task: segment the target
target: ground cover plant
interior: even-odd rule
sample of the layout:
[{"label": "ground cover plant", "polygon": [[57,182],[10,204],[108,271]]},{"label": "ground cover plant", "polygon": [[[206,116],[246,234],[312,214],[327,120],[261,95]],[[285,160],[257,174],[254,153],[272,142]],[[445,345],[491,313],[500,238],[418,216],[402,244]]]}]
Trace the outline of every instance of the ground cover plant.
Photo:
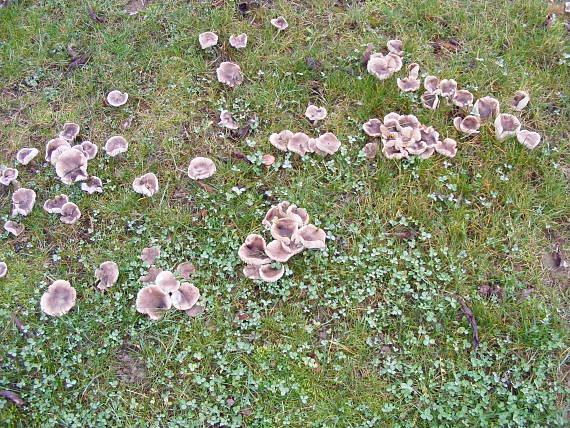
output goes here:
[{"label": "ground cover plant", "polygon": [[[570,49],[564,4],[531,0],[499,1],[415,0],[323,1],[143,1],[9,0],[0,6],[0,165],[19,171],[14,183],[0,186],[0,221],[12,221],[0,235],[0,418],[6,426],[363,427],[394,426],[565,426],[568,385],[568,296],[570,251],[569,190]],[[283,275],[276,283],[247,279],[237,251],[251,233],[269,236],[261,222],[271,207],[285,200],[307,210],[312,224],[326,233],[326,245],[281,263]],[[478,99],[489,95],[500,102],[502,112],[516,115],[527,131],[540,133],[541,141],[532,151],[513,136],[497,141],[492,121],[472,130],[457,106],[441,100],[436,109],[425,108],[424,90],[404,91],[416,76],[407,66],[419,63],[419,80],[429,75],[454,80]],[[372,117],[382,120],[390,113],[411,114],[457,144],[456,157],[387,159],[362,128]],[[136,310],[137,293],[161,270],[178,274],[183,263],[186,281],[199,290],[199,311],[172,309],[152,318]],[[69,185],[62,183],[69,173],[45,160],[45,143],[75,128],[65,123],[80,125],[75,154],[80,174],[84,157],[91,180]],[[316,138],[331,131],[342,145],[331,154],[281,152],[269,139],[285,129]],[[361,59],[370,42],[385,53],[388,40],[402,40],[403,69],[383,81],[370,74]],[[11,217],[16,186],[34,191],[35,205],[27,216]],[[233,88],[218,81],[217,68],[228,62],[239,64],[244,80]],[[43,295],[56,280],[67,295],[65,305],[47,309],[62,316],[48,316],[41,308],[50,304]],[[198,157],[212,160],[216,171],[201,180],[188,166]],[[117,135],[128,141],[128,149],[111,157],[105,143]],[[509,105],[519,90],[530,94],[530,102],[521,112]],[[201,49],[199,33],[215,32],[217,45]],[[115,262],[119,277],[110,274],[101,270]],[[150,262],[143,249],[160,249]],[[26,212],[28,198],[17,206]],[[15,180],[10,170],[2,179]]]}]

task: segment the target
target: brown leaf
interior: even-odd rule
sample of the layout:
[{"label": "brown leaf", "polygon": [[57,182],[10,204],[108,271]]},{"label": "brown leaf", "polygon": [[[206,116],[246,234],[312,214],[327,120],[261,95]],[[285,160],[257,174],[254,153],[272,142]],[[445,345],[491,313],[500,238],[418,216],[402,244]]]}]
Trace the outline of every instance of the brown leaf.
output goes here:
[{"label": "brown leaf", "polygon": [[408,231],[398,232],[389,233],[385,233],[385,236],[390,237],[392,237],[400,239],[412,239],[416,237],[417,236],[417,232],[409,230]]},{"label": "brown leaf", "polygon": [[311,57],[307,57],[306,59],[306,63],[309,68],[313,70],[318,71],[322,69],[322,63],[318,60],[314,58]]},{"label": "brown leaf", "polygon": [[88,62],[90,58],[90,54],[86,53],[79,55],[72,60],[68,65],[64,74],[65,75],[69,74],[72,71],[84,65]]},{"label": "brown leaf", "polygon": [[500,299],[503,297],[503,290],[501,286],[485,284],[478,288],[478,293],[481,297],[485,298],[496,297]]},{"label": "brown leaf", "polygon": [[478,328],[476,320],[473,313],[464,300],[464,299],[458,296],[453,296],[457,302],[458,301],[461,306],[463,315],[466,317],[469,322],[473,332],[472,346],[472,350],[476,349],[479,345],[479,341]]},{"label": "brown leaf", "polygon": [[18,394],[12,391],[4,390],[0,390],[0,396],[5,398],[9,400],[17,406],[21,408],[25,405],[25,403]]},{"label": "brown leaf", "polygon": [[99,16],[97,14],[91,7],[88,7],[87,11],[90,18],[95,21],[99,23],[104,23],[108,21],[106,19]]},{"label": "brown leaf", "polygon": [[232,151],[230,154],[231,157],[236,159],[241,160],[245,162],[250,163],[250,162],[246,155],[243,153],[239,151]]},{"label": "brown leaf", "polygon": [[19,331],[27,338],[31,337],[31,336],[26,330],[24,325],[19,318],[17,318],[15,314],[12,314],[11,318],[14,324]]},{"label": "brown leaf", "polygon": [[520,299],[524,299],[529,297],[535,290],[534,288],[529,288],[531,289],[526,289],[521,292],[521,294]]},{"label": "brown leaf", "polygon": [[457,52],[461,49],[460,43],[455,39],[447,39],[439,38],[434,41],[431,44],[435,53],[438,54],[442,53],[442,51]]},{"label": "brown leaf", "polygon": [[210,193],[214,193],[217,191],[214,187],[200,181],[196,181],[197,185],[207,192]]}]

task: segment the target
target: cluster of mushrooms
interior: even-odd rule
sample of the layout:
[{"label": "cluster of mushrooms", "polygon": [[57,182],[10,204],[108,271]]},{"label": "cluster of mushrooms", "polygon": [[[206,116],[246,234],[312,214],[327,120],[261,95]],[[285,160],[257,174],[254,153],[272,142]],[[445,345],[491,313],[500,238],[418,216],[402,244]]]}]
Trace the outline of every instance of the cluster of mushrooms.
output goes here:
[{"label": "cluster of mushrooms", "polygon": [[389,40],[387,43],[388,54],[385,54],[377,52],[373,52],[373,44],[368,45],[363,57],[363,62],[366,62],[367,71],[378,79],[383,80],[388,79],[401,69],[403,65],[402,58],[404,53],[402,40]]},{"label": "cluster of mushrooms", "polygon": [[249,279],[260,280],[267,282],[277,282],[284,274],[284,268],[283,263],[287,262],[290,258],[306,249],[320,249],[325,248],[326,234],[323,229],[318,228],[314,225],[309,223],[309,215],[305,209],[296,206],[287,201],[283,201],[269,209],[261,223],[271,232],[273,240],[267,244],[263,236],[256,234],[251,234],[247,236],[245,241],[239,249],[238,256],[246,265],[243,270],[244,275]]}]

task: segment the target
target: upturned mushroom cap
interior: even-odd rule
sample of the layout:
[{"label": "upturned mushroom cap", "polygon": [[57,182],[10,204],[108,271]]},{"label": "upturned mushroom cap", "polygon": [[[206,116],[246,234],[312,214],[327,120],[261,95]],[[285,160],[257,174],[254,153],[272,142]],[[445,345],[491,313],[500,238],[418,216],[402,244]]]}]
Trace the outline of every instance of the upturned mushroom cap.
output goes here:
[{"label": "upturned mushroom cap", "polygon": [[127,140],[123,137],[119,135],[113,136],[108,139],[104,147],[106,154],[111,157],[115,157],[121,153],[127,152],[128,148],[128,144]]},{"label": "upturned mushroom cap", "polygon": [[282,151],[287,151],[287,147],[289,140],[293,137],[294,133],[288,130],[284,130],[279,133],[274,133],[270,135],[269,140],[271,145]]},{"label": "upturned mushroom cap", "polygon": [[408,77],[414,79],[418,79],[419,77],[419,73],[420,69],[419,64],[415,63],[413,63],[408,66]]},{"label": "upturned mushroom cap", "polygon": [[0,278],[4,278],[6,276],[7,272],[7,266],[5,262],[0,262]]},{"label": "upturned mushroom cap", "polygon": [[419,140],[418,141],[414,141],[407,144],[406,146],[406,150],[409,154],[414,155],[419,155],[423,153],[427,148],[427,144],[423,141]]},{"label": "upturned mushroom cap", "polygon": [[44,210],[49,213],[56,214],[60,214],[62,207],[69,201],[67,195],[61,194],[52,199],[46,200],[43,206]]},{"label": "upturned mushroom cap", "polygon": [[430,75],[425,77],[424,82],[424,87],[427,92],[431,94],[439,94],[440,92],[440,80],[436,76]]},{"label": "upturned mushroom cap", "polygon": [[259,271],[260,279],[266,282],[275,282],[282,278],[284,274],[284,265],[277,268],[271,264],[268,264],[260,266]]},{"label": "upturned mushroom cap", "polygon": [[25,228],[24,225],[13,221],[6,221],[4,225],[4,229],[8,232],[12,234],[17,237],[18,236],[23,232]]},{"label": "upturned mushroom cap", "polygon": [[139,290],[136,301],[136,308],[139,313],[148,315],[150,319],[155,320],[161,319],[165,311],[172,307],[172,302],[170,296],[157,285],[149,285]]},{"label": "upturned mushroom cap", "polygon": [[57,159],[55,166],[56,173],[64,184],[71,185],[76,182],[88,179],[87,168],[87,159],[81,150],[71,149],[62,152]]},{"label": "upturned mushroom cap", "polygon": [[161,271],[157,276],[154,283],[166,292],[173,292],[179,289],[180,283],[176,278],[172,272],[168,271]]},{"label": "upturned mushroom cap", "polygon": [[97,192],[102,194],[103,190],[103,185],[101,179],[96,176],[90,176],[87,180],[81,183],[81,190],[87,192],[88,194],[92,194]]},{"label": "upturned mushroom cap", "polygon": [[429,109],[434,110],[439,106],[439,98],[437,94],[433,94],[429,92],[424,92],[421,97],[421,101],[423,106]]},{"label": "upturned mushroom cap", "polygon": [[366,158],[371,159],[375,158],[379,150],[379,146],[378,143],[367,143],[362,149],[366,157]]},{"label": "upturned mushroom cap", "polygon": [[430,147],[428,146],[424,152],[418,155],[421,159],[427,159],[431,157],[435,152],[435,148],[434,147]]},{"label": "upturned mushroom cap", "polygon": [[20,164],[25,165],[29,164],[39,153],[39,150],[35,148],[23,148],[18,151],[16,155],[16,159]]},{"label": "upturned mushroom cap", "polygon": [[307,224],[309,225],[304,226],[297,231],[293,237],[293,241],[303,245],[304,248],[311,249],[318,249],[325,248],[326,234],[324,230],[319,228],[312,224]]},{"label": "upturned mushroom cap", "polygon": [[219,82],[227,85],[231,87],[235,87],[239,85],[243,82],[243,74],[239,65],[235,63],[231,62],[222,62],[216,70],[217,78]]},{"label": "upturned mushroom cap", "polygon": [[[288,217],[287,210],[292,206],[290,202],[286,201],[283,201],[278,204],[271,207],[267,212],[262,222],[265,227],[270,228],[273,224],[273,222],[279,220],[279,219]],[[303,223],[299,216],[299,224]]]},{"label": "upturned mushroom cap", "polygon": [[297,230],[300,226],[298,220],[292,217],[284,217],[273,221],[270,232],[274,239],[281,241],[289,245],[291,239],[293,235]]},{"label": "upturned mushroom cap", "polygon": [[326,108],[322,107],[318,107],[314,105],[310,104],[307,108],[305,112],[305,116],[310,120],[316,123],[316,122],[320,120],[324,120],[327,116],[327,112]]},{"label": "upturned mushroom cap", "polygon": [[287,149],[292,152],[300,155],[304,155],[309,151],[309,147],[308,143],[310,138],[303,132],[299,132],[294,134],[289,140],[287,144]]},{"label": "upturned mushroom cap", "polygon": [[95,272],[95,276],[99,281],[97,286],[100,290],[104,290],[111,287],[117,282],[119,274],[118,266],[115,262],[111,261],[104,261],[100,266]]},{"label": "upturned mushroom cap", "polygon": [[300,208],[293,204],[290,204],[286,209],[286,217],[295,219],[298,223],[300,227],[309,223],[309,214],[304,208]]},{"label": "upturned mushroom cap", "polygon": [[158,274],[163,271],[153,266],[151,266],[148,271],[146,275],[139,277],[139,281],[143,282],[144,283],[154,283]]},{"label": "upturned mushroom cap", "polygon": [[220,120],[217,124],[228,129],[230,129],[234,130],[239,128],[239,127],[238,123],[234,120],[232,115],[229,111],[225,110],[222,110],[221,114],[220,112]]},{"label": "upturned mushroom cap", "polygon": [[486,96],[481,98],[476,101],[474,107],[474,111],[478,113],[482,123],[490,119],[494,119],[500,112],[500,105],[498,100],[490,96]]},{"label": "upturned mushroom cap", "polygon": [[439,88],[442,96],[447,97],[453,97],[456,91],[458,86],[456,81],[453,79],[444,79],[440,81]]},{"label": "upturned mushroom cap", "polygon": [[143,249],[140,258],[143,262],[149,265],[152,265],[159,256],[160,258],[160,249],[157,247],[148,247]]},{"label": "upturned mushroom cap", "polygon": [[373,118],[364,123],[362,127],[362,128],[364,132],[368,135],[372,137],[380,137],[382,134],[381,129],[382,123],[379,119]]},{"label": "upturned mushroom cap", "polygon": [[392,76],[394,72],[392,68],[389,66],[388,61],[385,57],[380,54],[372,54],[367,64],[367,69],[368,73],[372,75],[381,80],[385,80]]},{"label": "upturned mushroom cap", "polygon": [[531,150],[538,146],[541,140],[541,136],[538,133],[526,130],[520,130],[517,134],[517,140],[526,147]]},{"label": "upturned mushroom cap", "polygon": [[95,158],[98,152],[98,146],[95,144],[89,141],[85,141],[80,144],[73,146],[72,148],[82,151],[85,156],[88,160]]},{"label": "upturned mushroom cap", "polygon": [[246,33],[242,33],[238,35],[231,35],[229,38],[229,42],[231,46],[237,49],[241,49],[246,47],[247,45],[248,37]]},{"label": "upturned mushroom cap", "polygon": [[396,146],[396,144],[392,142],[388,142],[383,144],[382,152],[385,157],[389,159],[400,160],[404,158],[408,158],[409,156],[408,152],[400,145]]},{"label": "upturned mushroom cap", "polygon": [[191,179],[196,180],[200,180],[208,178],[215,174],[216,171],[216,167],[214,163],[211,159],[203,157],[196,157],[190,161],[188,169],[187,174]]},{"label": "upturned mushroom cap", "polygon": [[193,318],[198,316],[204,312],[205,308],[205,306],[199,304],[195,304],[193,307],[185,311],[187,315]]},{"label": "upturned mushroom cap", "polygon": [[259,270],[260,266],[256,265],[251,265],[247,264],[243,269],[243,273],[246,278],[254,280],[260,279]]},{"label": "upturned mushroom cap", "polygon": [[196,271],[196,269],[194,265],[190,262],[183,262],[177,266],[177,272],[179,276],[185,279],[189,279]]},{"label": "upturned mushroom cap", "polygon": [[53,165],[55,165],[60,155],[65,151],[71,149],[70,143],[66,140],[59,137],[48,141],[46,145],[46,151],[45,160],[49,162]]},{"label": "upturned mushroom cap", "polygon": [[34,190],[25,188],[20,188],[14,192],[12,196],[12,203],[13,207],[12,212],[12,218],[18,215],[27,216],[31,212],[35,204],[36,194]]},{"label": "upturned mushroom cap", "polygon": [[200,297],[200,293],[199,289],[195,286],[189,283],[183,282],[180,286],[178,290],[174,291],[171,296],[172,304],[176,309],[183,310],[187,310],[193,307],[198,301]]},{"label": "upturned mushroom cap", "polygon": [[61,215],[60,219],[63,223],[68,224],[74,224],[81,218],[81,213],[77,205],[71,202],[68,202],[62,206],[61,211]]},{"label": "upturned mushroom cap", "polygon": [[10,185],[13,182],[17,179],[19,173],[17,169],[13,168],[4,168],[0,173],[0,183],[6,186]]},{"label": "upturned mushroom cap", "polygon": [[271,24],[275,27],[280,31],[282,31],[288,28],[288,23],[286,19],[282,16],[280,16],[278,17],[270,20]]},{"label": "upturned mushroom cap", "polygon": [[141,194],[146,197],[150,197],[154,195],[159,189],[159,184],[158,179],[154,173],[147,173],[143,175],[134,179],[132,186],[135,192]]},{"label": "upturned mushroom cap", "polygon": [[385,57],[386,61],[387,59],[388,66],[392,72],[392,74],[397,72],[400,71],[403,65],[402,59],[400,56],[393,53],[388,53]]},{"label": "upturned mushroom cap", "polygon": [[202,49],[206,49],[215,46],[218,42],[218,35],[212,32],[204,32],[199,35],[199,42]]},{"label": "upturned mushroom cap", "polygon": [[452,98],[452,103],[459,107],[465,107],[469,106],[473,104],[474,97],[472,93],[467,90],[456,90]]},{"label": "upturned mushroom cap", "polygon": [[417,91],[420,87],[420,80],[415,78],[409,77],[405,78],[397,78],[397,85],[400,90],[404,92],[410,92]]},{"label": "upturned mushroom cap", "polygon": [[439,153],[447,157],[451,157],[452,158],[456,156],[457,152],[457,145],[456,141],[450,138],[446,138],[441,142],[440,142],[435,146],[435,150]]},{"label": "upturned mushroom cap", "polygon": [[64,139],[69,142],[73,141],[77,136],[78,135],[80,130],[80,126],[78,124],[69,122],[64,124],[63,130],[60,132],[59,137]]},{"label": "upturned mushroom cap", "polygon": [[403,42],[400,40],[395,39],[397,40],[389,40],[387,43],[387,47],[389,51],[390,52],[399,56],[402,56],[404,52],[403,51]]},{"label": "upturned mushroom cap", "polygon": [[288,261],[292,257],[303,250],[303,246],[298,246],[294,244],[290,245],[285,244],[283,241],[276,239],[267,244],[265,252],[272,260],[283,263]]},{"label": "upturned mushroom cap", "polygon": [[238,251],[238,255],[241,260],[248,264],[259,265],[270,263],[271,259],[265,254],[266,244],[265,239],[261,235],[255,234],[251,234],[246,237],[246,241],[242,245]]},{"label": "upturned mushroom cap", "polygon": [[[401,115],[398,119],[398,128],[401,132],[404,128],[410,128],[414,130],[419,130],[421,126],[421,124],[419,120],[416,116],[412,114],[407,114],[409,115]],[[419,135],[418,133],[418,137],[419,139]]]},{"label": "upturned mushroom cap", "polygon": [[427,146],[428,147],[432,147],[436,145],[438,143],[439,139],[439,132],[438,132],[431,126],[428,127],[423,125],[420,128],[420,132],[421,140],[425,142]]},{"label": "upturned mushroom cap", "polygon": [[325,154],[332,154],[336,153],[339,149],[341,145],[340,141],[337,138],[333,133],[328,132],[318,137],[316,144],[316,149],[321,152]]},{"label": "upturned mushroom cap", "polygon": [[454,118],[453,123],[457,130],[464,133],[468,134],[472,134],[479,133],[479,129],[481,124],[479,117],[471,115],[469,115],[464,118],[458,117]]},{"label": "upturned mushroom cap", "polygon": [[494,122],[496,137],[499,141],[503,141],[510,136],[515,136],[519,132],[521,128],[521,124],[519,120],[514,116],[510,114],[503,113],[498,115]]},{"label": "upturned mushroom cap", "polygon": [[508,104],[515,110],[518,111],[522,111],[528,104],[530,100],[530,96],[529,96],[528,92],[520,90],[515,93],[514,97],[510,100]]},{"label": "upturned mushroom cap", "polygon": [[112,90],[107,94],[106,99],[107,103],[111,106],[114,107],[118,107],[124,105],[128,100],[128,93],[119,91],[117,90]]},{"label": "upturned mushroom cap", "polygon": [[41,298],[40,303],[41,310],[45,313],[51,316],[61,316],[67,313],[75,306],[76,300],[76,290],[72,287],[68,281],[62,280],[57,280],[51,284]]}]

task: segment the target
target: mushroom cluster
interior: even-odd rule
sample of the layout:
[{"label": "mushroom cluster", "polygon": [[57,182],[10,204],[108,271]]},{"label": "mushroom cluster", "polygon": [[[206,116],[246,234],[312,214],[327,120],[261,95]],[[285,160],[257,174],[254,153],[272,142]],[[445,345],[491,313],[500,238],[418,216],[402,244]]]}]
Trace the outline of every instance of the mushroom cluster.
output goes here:
[{"label": "mushroom cluster", "polygon": [[75,224],[81,217],[81,212],[78,206],[74,203],[69,201],[68,196],[64,194],[61,194],[51,199],[46,200],[43,206],[44,210],[49,213],[54,214],[59,214],[62,222],[66,224]]},{"label": "mushroom cluster", "polygon": [[317,138],[312,138],[302,132],[294,133],[288,130],[284,130],[279,133],[274,133],[270,135],[269,140],[270,144],[282,151],[288,151],[302,155],[309,153],[315,153],[324,155],[336,153],[339,149],[341,144],[337,137],[332,132],[327,132],[321,135]]},{"label": "mushroom cluster", "polygon": [[268,282],[277,282],[284,274],[284,268],[283,264],[295,255],[306,249],[320,249],[325,248],[326,234],[323,230],[309,223],[309,215],[305,209],[296,206],[287,201],[283,201],[269,209],[261,223],[269,230],[273,240],[267,244],[263,236],[256,234],[251,234],[246,237],[245,241],[239,249],[238,256],[246,265],[243,270],[244,275],[250,279],[258,279]]},{"label": "mushroom cluster", "polygon": [[373,47],[369,45],[365,54],[365,61],[368,73],[369,73],[381,80],[388,79],[401,69],[403,65],[402,59],[403,51],[403,43],[399,40],[389,40],[387,43],[388,54],[377,53],[373,52]]}]

